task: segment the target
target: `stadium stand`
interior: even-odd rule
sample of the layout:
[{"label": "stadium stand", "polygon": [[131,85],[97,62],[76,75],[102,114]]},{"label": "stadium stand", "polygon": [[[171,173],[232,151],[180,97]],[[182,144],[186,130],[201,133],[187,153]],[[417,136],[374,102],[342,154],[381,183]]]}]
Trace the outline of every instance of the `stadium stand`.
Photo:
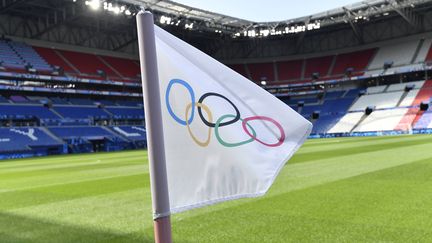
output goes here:
[{"label": "stadium stand", "polygon": [[144,127],[142,126],[114,126],[110,128],[118,134],[126,139],[136,142],[141,142],[146,141],[146,131]]},{"label": "stadium stand", "polygon": [[278,79],[282,81],[297,80],[301,79],[302,73],[303,64],[303,60],[294,60],[290,61],[286,61],[278,62],[276,63],[278,72]]},{"label": "stadium stand", "polygon": [[119,72],[122,76],[132,78],[137,78],[140,73],[140,69],[139,66],[135,65],[132,60],[121,58],[106,56],[100,56],[105,62],[117,71],[118,74]]},{"label": "stadium stand", "polygon": [[423,113],[423,114],[416,124],[415,124],[414,128],[417,129],[421,129],[432,128],[432,110],[430,107],[430,109]]},{"label": "stadium stand", "polygon": [[32,47],[24,43],[20,42],[9,42],[9,44],[14,51],[21,57],[24,62],[39,72],[52,72],[53,70],[52,66],[47,63]]},{"label": "stadium stand", "polygon": [[359,51],[355,52],[340,54],[336,56],[336,60],[332,72],[333,75],[337,75],[344,74],[348,68],[353,68],[354,74],[355,75],[361,75],[366,70],[368,65],[376,51],[376,49],[369,49],[367,50]]},{"label": "stadium stand", "polygon": [[[383,131],[406,131],[414,129],[429,129],[432,125],[432,109],[422,112],[419,107],[421,102],[429,101],[432,96],[432,80],[422,81],[413,77],[405,77],[385,82],[370,79],[400,72],[410,72],[423,68],[425,62],[432,61],[431,38],[406,40],[381,44],[377,47],[358,48],[349,50],[312,54],[304,58],[298,56],[283,58],[278,58],[273,61],[245,60],[241,63],[229,65],[232,69],[256,82],[264,80],[269,82],[278,81],[277,85],[298,85],[280,98],[314,124],[312,134],[350,134]],[[107,94],[112,90],[117,95],[132,89],[122,85],[128,85],[130,81],[136,81],[140,72],[139,63],[134,60],[111,56],[34,46],[8,40],[0,40],[0,62],[7,70],[20,75],[30,67],[47,74],[44,79],[52,79],[56,76],[60,78],[48,87],[55,89],[72,89],[66,93],[50,93],[46,96],[39,92],[32,92],[40,81],[29,76],[17,77],[25,80],[28,90],[20,92],[0,91],[0,122],[9,129],[27,126],[54,139],[59,144],[66,144],[68,152],[110,151],[114,150],[145,147],[144,113],[141,98],[125,99],[121,97],[96,95],[92,93],[100,87],[107,87],[103,94]],[[15,79],[7,78],[0,83],[14,87]],[[74,88],[84,89],[87,93],[74,95]],[[385,70],[383,66],[385,62],[393,62],[393,66]],[[375,107],[370,115],[365,114],[366,107]],[[313,73],[319,73],[319,79],[311,81]],[[113,81],[121,81],[120,86],[115,88]],[[50,73],[57,70],[64,70],[65,76],[61,73]],[[370,82],[362,82],[361,78],[369,78]],[[57,153],[64,153],[64,149],[58,148]],[[81,77],[85,84],[77,83]],[[135,91],[140,92],[141,87],[137,86]],[[93,88],[96,79],[99,84]],[[67,87],[60,83],[67,81]],[[106,76],[97,71],[103,71]]]},{"label": "stadium stand", "polygon": [[102,109],[95,107],[73,106],[54,106],[53,110],[54,110],[64,118],[77,119],[102,118],[109,118],[110,115]]},{"label": "stadium stand", "polygon": [[349,110],[352,111],[364,111],[367,107],[372,106],[376,108],[376,109],[391,108],[396,107],[396,106],[400,100],[404,92],[400,91],[396,91],[398,92],[380,93],[376,93],[368,95],[361,96],[351,107]]},{"label": "stadium stand", "polygon": [[400,66],[410,64],[414,56],[415,51],[419,44],[420,40],[414,40],[412,41],[408,41],[391,45],[381,46],[378,51],[369,66],[370,70],[378,69],[382,69],[385,62],[393,62],[393,66]]},{"label": "stadium stand", "polygon": [[360,132],[381,131],[389,131],[394,130],[404,116],[408,110],[407,108],[399,108],[397,109],[379,110],[373,112],[362,121],[354,130],[354,132]]},{"label": "stadium stand", "polygon": [[363,116],[365,114],[362,112],[351,112],[353,113],[348,113],[341,118],[333,127],[328,130],[328,133],[347,133],[351,132],[358,123]]},{"label": "stadium stand", "polygon": [[324,77],[328,76],[328,75],[334,56],[326,56],[322,57],[312,58],[306,60],[306,65],[304,73],[304,79],[308,79],[312,78],[312,74],[314,73],[318,73],[320,77]]},{"label": "stadium stand", "polygon": [[144,112],[142,108],[121,108],[111,107],[107,107],[106,109],[109,113],[113,115],[114,118],[125,118],[134,119],[132,118],[139,119],[144,119]]},{"label": "stadium stand", "polygon": [[259,81],[263,80],[268,81],[275,81],[274,68],[274,63],[252,63],[254,64],[249,64],[247,65],[250,72],[251,77],[253,81]]},{"label": "stadium stand", "polygon": [[12,48],[9,44],[9,41],[4,40],[0,40],[0,62],[3,67],[16,71],[22,71],[26,69],[26,65],[20,56]]},{"label": "stadium stand", "polygon": [[59,119],[60,117],[58,116],[49,109],[40,105],[11,105],[1,104],[0,107],[0,117],[5,118],[23,119],[36,117],[42,119]]},{"label": "stadium stand", "polygon": [[37,47],[33,46],[33,47],[41,57],[42,57],[49,63],[54,66],[56,66],[60,67],[66,72],[71,73],[75,73],[77,69],[75,69],[60,56],[56,51],[57,50],[41,47]]},{"label": "stadium stand", "polygon": [[0,158],[13,158],[15,153],[16,154],[20,153],[20,157],[26,157],[40,155],[38,156],[53,154],[58,154],[62,153],[63,149],[63,142],[51,136],[41,128],[0,128]]},{"label": "stadium stand", "polygon": [[119,78],[116,73],[95,55],[84,53],[68,51],[62,50],[57,52],[62,56],[78,70],[79,70],[81,74],[96,75],[99,70],[104,71],[107,76]]},{"label": "stadium stand", "polygon": [[247,78],[249,78],[249,76],[246,71],[246,69],[244,64],[230,64],[232,65],[228,65],[229,67],[238,73],[242,75]]}]

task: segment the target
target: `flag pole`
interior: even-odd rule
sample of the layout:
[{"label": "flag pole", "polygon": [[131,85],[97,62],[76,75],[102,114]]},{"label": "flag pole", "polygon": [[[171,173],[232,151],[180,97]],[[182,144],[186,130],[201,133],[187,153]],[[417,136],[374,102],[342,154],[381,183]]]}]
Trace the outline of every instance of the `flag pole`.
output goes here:
[{"label": "flag pole", "polygon": [[136,16],[141,71],[143,92],[146,115],[147,140],[148,144],[149,163],[152,201],[154,216],[154,234],[156,243],[172,243],[170,216],[170,210],[168,188],[165,155],[163,130],[162,123],[161,104],[159,85],[155,39],[153,14],[147,11],[142,11]]}]

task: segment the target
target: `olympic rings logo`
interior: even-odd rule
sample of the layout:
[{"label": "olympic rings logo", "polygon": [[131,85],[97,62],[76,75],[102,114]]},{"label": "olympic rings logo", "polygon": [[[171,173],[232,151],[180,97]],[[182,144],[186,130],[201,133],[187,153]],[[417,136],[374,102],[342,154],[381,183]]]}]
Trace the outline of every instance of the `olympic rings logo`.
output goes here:
[{"label": "olympic rings logo", "polygon": [[[183,80],[179,79],[171,79],[166,90],[165,98],[167,110],[173,120],[183,126],[186,126],[189,134],[194,142],[201,147],[206,147],[209,145],[213,127],[216,138],[220,144],[226,147],[237,147],[256,141],[259,143],[268,147],[277,147],[283,144],[286,138],[285,133],[280,123],[270,117],[262,116],[254,116],[242,119],[239,110],[233,102],[221,94],[212,92],[205,93],[196,101],[195,93],[190,84]],[[169,98],[174,84],[180,85],[187,89],[190,96],[190,103],[186,106],[184,114],[184,119],[175,114],[171,106]],[[258,138],[255,129],[248,123],[255,120],[267,121],[274,124],[279,129],[280,137],[276,143],[268,143]],[[242,127],[244,131],[250,138],[244,141],[237,142],[233,143],[225,141],[221,136],[219,129],[222,127],[237,123],[236,122],[241,121]],[[227,114],[215,119],[209,107],[204,103],[205,99],[212,96],[217,97],[225,101],[234,108],[236,114]],[[207,136],[206,140],[201,141],[194,135],[190,126],[196,115],[195,108],[197,108],[197,113],[201,120],[208,128]],[[203,116],[203,112],[207,113],[207,118]]]}]

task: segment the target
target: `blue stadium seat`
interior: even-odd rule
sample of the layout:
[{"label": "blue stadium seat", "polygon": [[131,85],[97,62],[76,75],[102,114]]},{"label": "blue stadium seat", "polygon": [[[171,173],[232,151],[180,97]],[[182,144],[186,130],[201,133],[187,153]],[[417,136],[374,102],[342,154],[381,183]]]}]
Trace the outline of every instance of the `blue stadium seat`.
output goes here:
[{"label": "blue stadium seat", "polygon": [[327,131],[331,129],[343,116],[345,114],[333,114],[331,115],[320,115],[319,119],[318,119],[314,122],[313,127],[312,133],[316,134],[327,133]]},{"label": "blue stadium seat", "polygon": [[114,126],[110,128],[112,129],[112,130],[123,137],[127,138],[128,140],[135,141],[146,141],[146,131],[144,127],[145,126]]},{"label": "blue stadium seat", "polygon": [[56,140],[43,131],[39,128],[0,128],[0,152],[14,152],[30,150],[35,147],[50,146],[59,146],[63,144]]},{"label": "blue stadium seat", "polygon": [[112,114],[114,118],[122,118],[139,119],[143,119],[144,117],[144,112],[143,108],[117,108],[109,107],[105,109]]},{"label": "blue stadium seat", "polygon": [[0,117],[4,117],[5,118],[9,117],[22,118],[31,117],[35,117],[43,119],[60,119],[60,117],[55,114],[47,108],[42,106],[43,105],[0,105]]},{"label": "blue stadium seat", "polygon": [[59,137],[63,139],[77,138],[94,139],[102,139],[106,138],[113,139],[119,139],[124,140],[118,135],[114,134],[114,133],[109,131],[109,130],[99,126],[69,126],[67,127],[50,127],[49,130],[54,134]]},{"label": "blue stadium seat", "polygon": [[87,107],[67,106],[55,106],[54,109],[56,111],[65,118],[78,119],[99,118],[103,118],[103,119],[111,117],[110,116],[110,115],[101,109],[96,107]]}]

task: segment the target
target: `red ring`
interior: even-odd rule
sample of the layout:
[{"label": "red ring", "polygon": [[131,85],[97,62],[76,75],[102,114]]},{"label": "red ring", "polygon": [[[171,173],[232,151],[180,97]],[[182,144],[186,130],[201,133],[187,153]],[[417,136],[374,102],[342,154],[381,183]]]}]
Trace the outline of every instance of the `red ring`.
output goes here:
[{"label": "red ring", "polygon": [[[244,119],[242,122],[242,126],[245,132],[252,138],[256,141],[266,146],[271,147],[277,147],[283,144],[285,140],[285,133],[282,127],[278,122],[273,119],[269,117],[261,116],[254,116]],[[252,134],[250,132],[247,128],[246,126],[248,121],[252,121],[250,120],[261,120],[268,121],[274,124],[279,130],[281,134],[281,137],[280,137],[278,142],[274,144],[265,143]]]}]

